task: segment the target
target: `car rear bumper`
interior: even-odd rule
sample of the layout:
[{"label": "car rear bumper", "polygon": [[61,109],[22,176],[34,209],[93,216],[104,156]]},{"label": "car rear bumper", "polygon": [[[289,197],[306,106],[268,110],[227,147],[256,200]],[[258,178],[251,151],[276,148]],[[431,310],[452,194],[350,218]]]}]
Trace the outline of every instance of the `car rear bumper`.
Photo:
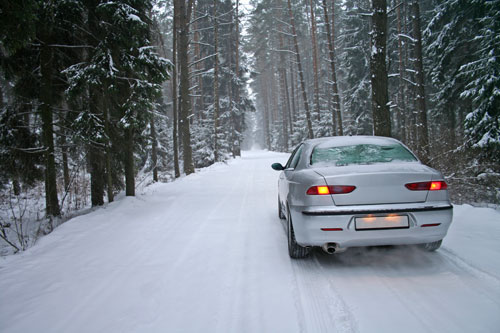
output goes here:
[{"label": "car rear bumper", "polygon": [[[432,204],[427,203],[409,204],[379,205],[344,206],[291,206],[290,211],[294,228],[296,240],[301,246],[321,246],[327,243],[335,243],[340,247],[387,245],[399,245],[428,243],[440,240],[444,238],[452,221],[453,208],[449,202],[441,202]],[[390,214],[408,216],[409,226],[405,228],[368,230],[356,230],[355,223],[356,218],[371,216],[386,216]]]}]

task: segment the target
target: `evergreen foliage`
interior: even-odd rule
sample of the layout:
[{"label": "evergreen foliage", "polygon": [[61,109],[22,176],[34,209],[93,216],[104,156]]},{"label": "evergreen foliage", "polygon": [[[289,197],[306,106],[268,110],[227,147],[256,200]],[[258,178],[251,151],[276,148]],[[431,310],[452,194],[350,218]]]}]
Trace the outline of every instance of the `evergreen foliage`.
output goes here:
[{"label": "evergreen foliage", "polygon": [[466,63],[459,68],[459,78],[463,78],[468,82],[459,97],[472,100],[472,111],[467,114],[465,123],[466,133],[472,145],[482,148],[494,149],[496,153],[500,153],[500,41],[500,0],[493,1],[473,1],[472,3],[482,15],[474,19],[473,23],[479,27],[478,33],[470,42],[478,46],[473,53],[475,59]]},{"label": "evergreen foliage", "polygon": [[372,134],[373,121],[370,105],[371,86],[370,81],[370,37],[369,32],[370,26],[369,13],[371,8],[369,1],[363,0],[359,1],[346,2],[343,9],[339,15],[339,70],[340,88],[342,95],[344,113],[347,119],[346,134],[355,135],[368,135]]},{"label": "evergreen foliage", "polygon": [[[57,173],[54,157],[62,148],[65,179],[67,183],[68,145],[87,152],[92,178],[92,203],[102,204],[104,173],[116,182],[109,182],[108,187],[118,188],[121,182],[116,180],[127,166],[126,152],[133,155],[134,145],[142,145],[139,135],[147,125],[156,101],[161,92],[161,83],[168,78],[169,61],[158,56],[150,40],[151,21],[149,16],[152,1],[56,1],[24,2],[19,10],[29,8],[26,18],[32,17],[33,21],[27,22],[27,27],[33,26],[34,34],[23,33],[17,39],[17,44],[11,41],[16,26],[6,21],[7,36],[2,35],[3,53],[2,69],[6,79],[13,86],[6,104],[2,109],[3,121],[22,130],[2,132],[2,141],[7,151],[18,150],[18,160],[26,160],[23,164],[24,169],[37,167],[41,165],[30,166],[27,160],[37,160],[32,158],[21,158],[45,151],[45,180],[54,200],[49,204],[55,207],[53,211],[46,210],[49,215],[58,215],[55,177]],[[117,169],[105,171],[102,162],[104,150],[110,159],[119,161]],[[120,145],[130,133],[137,135],[137,140],[131,140],[129,145]],[[16,180],[15,175],[6,173],[2,176]],[[40,119],[35,112],[38,108],[42,114]],[[38,142],[38,149],[28,146]],[[32,172],[31,178],[40,173]],[[109,166],[117,164],[110,160]],[[17,165],[11,160],[10,166]],[[54,148],[54,143],[61,145]]]}]

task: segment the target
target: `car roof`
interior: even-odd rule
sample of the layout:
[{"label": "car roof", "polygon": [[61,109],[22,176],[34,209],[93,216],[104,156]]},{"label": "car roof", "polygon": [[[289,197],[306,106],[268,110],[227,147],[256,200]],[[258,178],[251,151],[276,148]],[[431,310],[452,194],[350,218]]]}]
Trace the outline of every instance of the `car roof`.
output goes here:
[{"label": "car roof", "polygon": [[329,145],[339,146],[343,146],[361,144],[371,144],[382,145],[400,143],[399,141],[393,138],[378,136],[336,136],[334,137],[327,137],[311,139],[305,140],[304,143],[311,146],[316,146],[320,144],[326,143]]}]

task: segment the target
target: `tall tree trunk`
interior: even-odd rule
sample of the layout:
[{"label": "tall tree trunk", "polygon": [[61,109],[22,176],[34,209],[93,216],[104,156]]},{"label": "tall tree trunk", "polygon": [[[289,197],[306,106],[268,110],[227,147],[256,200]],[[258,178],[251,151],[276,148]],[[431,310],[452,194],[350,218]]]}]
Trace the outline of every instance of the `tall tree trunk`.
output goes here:
[{"label": "tall tree trunk", "polygon": [[319,62],[318,58],[317,35],[317,31],[314,6],[314,0],[309,0],[310,9],[311,31],[311,36],[313,56],[313,71],[314,87],[314,91],[315,109],[318,123],[320,123],[321,119],[320,105],[319,90]]},{"label": "tall tree trunk", "polygon": [[[284,18],[280,9],[280,13],[276,17],[280,17],[280,21],[278,25],[279,33],[278,31],[279,49],[279,63],[278,70],[280,90],[281,101],[282,125],[282,133],[283,147],[284,151],[289,151],[289,129],[290,107],[290,103],[288,94],[287,79],[286,63],[285,54],[285,48],[283,39],[283,35],[280,31],[284,31],[282,22],[284,22]],[[278,0],[276,2],[276,7],[279,8],[282,1]]]},{"label": "tall tree trunk", "polygon": [[[66,130],[67,126],[68,120],[67,120],[69,112],[65,112],[64,117],[61,117],[60,120],[63,124],[61,131],[61,142],[62,158],[63,174],[64,188],[66,192],[69,190],[70,184],[70,173],[69,169],[68,150],[67,137],[68,131]],[[67,109],[68,107],[65,103],[64,107]]]},{"label": "tall tree trunk", "polygon": [[268,150],[271,150],[270,130],[269,126],[270,122],[270,118],[269,116],[270,112],[269,107],[269,102],[268,93],[267,80],[264,80],[261,85],[261,93],[263,97],[264,103],[264,115],[263,119],[264,135],[265,143]]},{"label": "tall tree trunk", "polygon": [[[405,42],[403,45],[403,55],[405,67],[405,72],[404,76],[405,80],[404,103],[405,107],[404,117],[406,137],[406,144],[412,149],[416,150],[416,131],[414,111],[415,89],[409,88],[408,82],[415,82],[414,75],[414,71],[408,71],[410,65],[412,61],[410,58],[409,42]],[[402,33],[406,36],[410,35],[408,24],[409,9],[407,3],[403,2],[401,18],[402,20]]]},{"label": "tall tree trunk", "polygon": [[372,108],[374,127],[374,134],[378,136],[391,136],[391,126],[390,113],[388,103],[388,79],[386,65],[386,42],[387,20],[387,7],[386,0],[372,0],[373,14],[372,18],[371,51],[371,59],[370,57],[371,69],[372,99]]},{"label": "tall tree trunk", "polygon": [[65,137],[63,137],[61,144],[62,144],[62,148],[61,146],[62,151],[63,171],[63,176],[65,192],[66,190],[67,192],[70,186],[70,175],[69,170],[68,151],[67,142]]},{"label": "tall tree trunk", "polygon": [[406,112],[405,93],[406,89],[405,72],[405,61],[403,45],[403,38],[401,6],[405,6],[405,2],[402,2],[397,8],[397,19],[398,41],[399,68],[399,72],[398,103],[398,111],[399,125],[401,138],[406,144]]},{"label": "tall tree trunk", "polygon": [[[196,3],[195,1],[193,11],[194,15],[193,20],[194,21],[193,28],[193,58],[196,62],[194,66],[196,72],[198,73],[202,71],[204,67],[204,62],[202,61],[197,62],[203,57],[201,56],[200,37],[200,33],[198,30],[199,27],[198,22],[196,15]],[[203,95],[202,88],[202,75],[197,75],[197,85],[195,93],[193,93],[192,102],[193,113],[198,121],[202,120],[203,109],[201,96]]]},{"label": "tall tree trunk", "polygon": [[286,104],[286,108],[287,112],[286,117],[288,121],[288,123],[289,135],[293,135],[292,113],[291,107],[289,90],[288,85],[287,71],[286,62],[283,67],[284,77],[283,75],[284,83],[285,96]]},{"label": "tall tree trunk", "polygon": [[[236,31],[235,42],[236,43],[235,50],[235,72],[237,84],[235,86],[235,103],[239,111],[240,105],[240,86],[239,88],[240,80],[240,63],[239,47],[240,43],[239,16],[239,0],[236,0],[235,15],[235,27]],[[235,131],[236,131],[235,143],[233,153],[234,156],[241,156],[241,147],[240,136],[242,131],[240,115],[236,117]]]},{"label": "tall tree trunk", "polygon": [[[100,206],[104,204],[103,195],[104,197],[104,173],[103,158],[101,148],[98,146],[100,142],[98,143],[90,143],[88,148],[91,180],[91,200],[92,206]],[[101,115],[99,110],[101,106],[100,103],[102,97],[95,86],[89,86],[89,112],[93,117],[101,119]]]},{"label": "tall tree trunk", "polygon": [[110,148],[108,145],[106,148],[105,157],[106,177],[106,182],[107,192],[108,202],[110,203],[114,201],[113,182],[113,173],[111,159],[111,153]]},{"label": "tall tree trunk", "polygon": [[236,156],[235,149],[236,151],[236,116],[234,111],[233,90],[233,84],[232,80],[227,80],[227,84],[229,103],[230,122],[230,126],[231,126],[229,135],[231,154],[232,152],[232,157],[235,158]]},{"label": "tall tree trunk", "polygon": [[[296,82],[293,67],[292,61],[290,61],[290,77],[291,85],[290,83],[292,101],[291,99],[292,104],[291,113],[291,119],[290,119],[292,123],[295,123],[296,113],[296,99],[297,101],[296,94],[296,90],[295,88]],[[293,129],[293,125],[289,128]]]},{"label": "tall tree trunk", "polygon": [[115,198],[113,191],[113,171],[111,167],[111,130],[109,122],[110,122],[109,109],[109,102],[107,102],[107,99],[104,99],[103,115],[104,121],[104,131],[109,140],[106,143],[106,152],[104,157],[106,165],[106,185],[108,197],[108,202],[114,202]]},{"label": "tall tree trunk", "polygon": [[[235,140],[236,136],[235,129],[236,124],[235,121],[235,116],[233,100],[233,78],[226,80],[227,93],[229,100],[229,106],[230,122],[229,141],[230,150],[232,154],[233,158],[235,158]],[[227,66],[230,71],[234,70],[233,69],[232,54],[233,50],[232,43],[234,42],[233,37],[233,29],[232,25],[234,24],[234,19],[232,11],[231,14],[231,27],[230,31],[229,38],[226,39],[227,47],[226,53],[229,54],[227,58]]]},{"label": "tall tree trunk", "polygon": [[125,129],[124,147],[125,151],[125,158],[124,163],[125,169],[126,191],[126,196],[135,196],[135,182],[134,159],[134,155],[133,151],[134,141],[133,129],[130,127]]},{"label": "tall tree trunk", "polygon": [[92,206],[102,206],[104,203],[103,197],[104,193],[104,176],[103,155],[101,149],[91,144],[89,147],[90,173],[91,175],[91,202]]},{"label": "tall tree trunk", "polygon": [[416,79],[416,110],[417,154],[424,164],[429,162],[429,148],[428,135],[427,116],[425,92],[425,82],[423,66],[422,45],[422,39],[420,21],[420,10],[418,1],[414,0],[412,6],[413,38],[416,39],[414,49],[415,53]]},{"label": "tall tree trunk", "polygon": [[152,146],[152,150],[153,176],[153,180],[154,182],[158,182],[158,159],[157,155],[158,147],[156,131],[155,126],[155,122],[154,115],[151,116],[150,125],[151,134]]},{"label": "tall tree trunk", "polygon": [[272,105],[272,111],[271,124],[275,124],[278,120],[279,114],[280,114],[279,105],[279,90],[277,77],[276,73],[279,71],[275,68],[276,66],[276,61],[272,61],[272,68],[268,75],[270,83],[271,83],[271,94],[270,94]]},{"label": "tall tree trunk", "polygon": [[307,96],[305,84],[300,55],[298,44],[298,40],[295,25],[295,21],[292,10],[291,4],[291,0],[287,0],[288,5],[288,9],[294,42],[295,51],[298,69],[302,91],[303,101],[306,114],[306,118],[308,131],[308,137],[312,139],[314,136],[312,125],[311,116]]},{"label": "tall tree trunk", "polygon": [[327,39],[329,51],[330,68],[331,72],[332,80],[333,105],[332,116],[332,124],[333,134],[343,135],[343,129],[341,109],[341,104],[337,81],[336,68],[335,43],[335,17],[334,6],[335,8],[334,0],[332,0],[332,22],[331,27],[328,13],[327,4],[326,0],[323,0],[323,7],[325,22],[327,33]]},{"label": "tall tree trunk", "polygon": [[42,26],[40,38],[41,39],[40,64],[41,79],[40,84],[40,111],[42,123],[42,134],[45,152],[45,183],[46,205],[46,212],[47,216],[60,216],[60,209],[57,194],[56,169],[54,151],[53,110],[52,112],[53,100],[52,96],[53,92],[53,51],[49,45],[51,36],[50,27]]},{"label": "tall tree trunk", "polygon": [[177,68],[177,40],[179,36],[177,32],[179,24],[179,9],[177,5],[177,0],[174,0],[174,21],[172,35],[172,62],[173,66],[172,75],[172,104],[173,122],[172,131],[174,155],[174,170],[175,178],[179,178],[181,174],[179,167],[179,145],[178,140],[179,136],[177,131],[179,124],[178,118],[179,112],[177,90],[177,73],[179,72]]},{"label": "tall tree trunk", "polygon": [[[280,32],[279,34],[279,57],[280,61],[279,68],[280,90],[281,100],[282,122],[283,148],[286,153],[289,149],[288,142],[289,141],[288,124],[288,114],[289,114],[287,102],[286,72],[286,63],[284,53],[284,47],[283,38]],[[282,30],[281,23],[280,25],[280,31]]]},{"label": "tall tree trunk", "polygon": [[218,44],[218,30],[217,7],[217,0],[214,0],[213,2],[214,32],[214,59],[215,63],[214,72],[214,159],[216,163],[219,159],[219,149],[218,145],[219,125],[219,109],[220,105],[219,96],[219,67]]},{"label": "tall tree trunk", "polygon": [[181,98],[180,105],[179,130],[181,131],[184,162],[184,172],[188,175],[194,172],[194,167],[192,159],[192,153],[190,127],[190,120],[189,122],[190,110],[189,81],[188,55],[189,33],[189,24],[192,1],[190,0],[186,7],[186,1],[180,0],[175,0],[177,7],[178,20],[179,24],[178,29],[178,47],[177,58],[180,70],[180,94]]}]

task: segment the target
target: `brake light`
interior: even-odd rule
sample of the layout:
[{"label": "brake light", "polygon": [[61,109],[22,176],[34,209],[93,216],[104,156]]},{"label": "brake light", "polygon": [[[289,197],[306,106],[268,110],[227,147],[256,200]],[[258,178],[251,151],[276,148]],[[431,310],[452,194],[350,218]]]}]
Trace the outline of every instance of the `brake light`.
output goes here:
[{"label": "brake light", "polygon": [[423,182],[411,183],[405,184],[405,187],[413,191],[428,191],[443,190],[447,189],[447,185],[445,181],[431,181],[429,182]]},{"label": "brake light", "polygon": [[317,194],[320,195],[326,195],[330,193],[328,186],[318,186],[316,188],[317,190]]},{"label": "brake light", "polygon": [[445,189],[447,188],[447,184],[443,181],[434,181],[432,182],[431,183],[430,188],[431,192],[433,190],[438,190]]},{"label": "brake light", "polygon": [[331,185],[329,186],[313,186],[308,189],[306,193],[308,195],[319,195],[340,194],[345,194],[350,193],[354,191],[356,187],[355,186],[345,185]]}]

